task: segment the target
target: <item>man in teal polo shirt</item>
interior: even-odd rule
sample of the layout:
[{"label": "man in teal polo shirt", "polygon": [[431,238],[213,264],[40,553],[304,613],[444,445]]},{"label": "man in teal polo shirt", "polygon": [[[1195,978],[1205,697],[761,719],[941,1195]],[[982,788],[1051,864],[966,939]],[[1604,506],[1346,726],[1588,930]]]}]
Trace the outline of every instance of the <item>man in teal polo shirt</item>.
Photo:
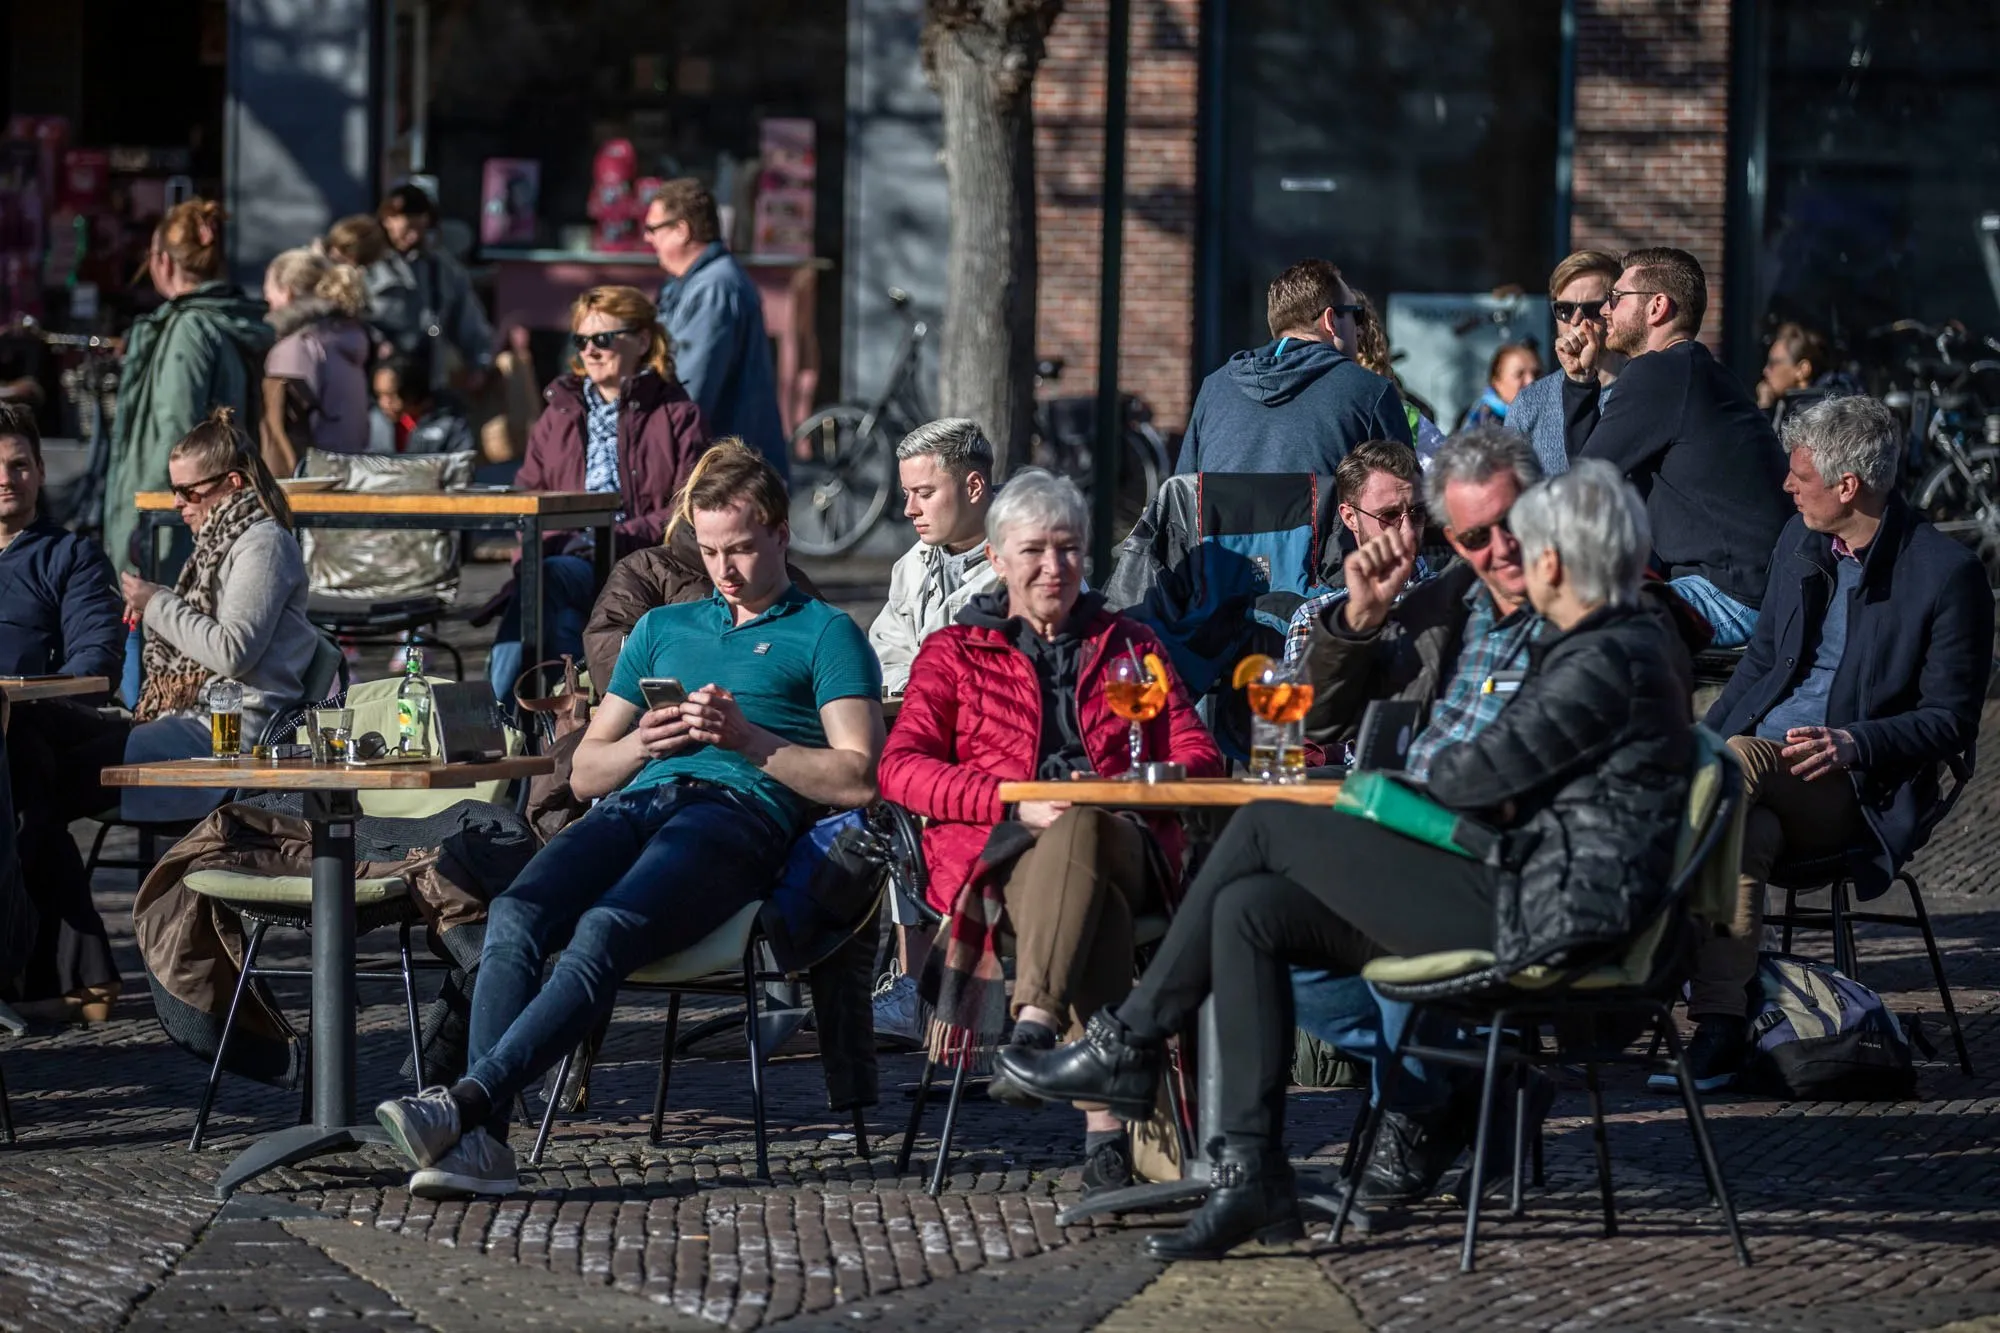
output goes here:
[{"label": "man in teal polo shirt", "polygon": [[[792,843],[819,807],[858,808],[875,798],[875,770],[884,735],[879,664],[861,631],[846,615],[797,591],[786,574],[787,498],[775,469],[738,441],[724,441],[705,454],[686,486],[678,520],[690,523],[717,593],[705,601],[654,608],[636,624],[573,763],[572,790],[599,803],[555,838],[490,907],[470,1024],[468,1073],[456,1085],[382,1103],[376,1115],[414,1167],[410,1191],[425,1198],[507,1194],[519,1187],[514,1154],[507,1145],[507,1112],[519,1094],[587,1034],[629,972],[698,942],[768,892]],[[648,709],[640,681],[675,678],[690,688],[684,704]],[[545,985],[541,979],[547,956],[562,949]]]}]

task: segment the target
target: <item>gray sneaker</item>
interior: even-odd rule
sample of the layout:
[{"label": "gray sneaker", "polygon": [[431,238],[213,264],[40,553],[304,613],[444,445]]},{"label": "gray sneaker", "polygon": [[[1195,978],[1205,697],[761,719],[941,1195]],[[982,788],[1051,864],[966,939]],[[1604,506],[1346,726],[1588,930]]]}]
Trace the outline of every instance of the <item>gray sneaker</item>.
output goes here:
[{"label": "gray sneaker", "polygon": [[462,1133],[458,1107],[445,1087],[430,1087],[416,1096],[392,1099],[379,1104],[375,1112],[376,1118],[390,1136],[391,1143],[414,1167],[425,1168],[437,1163],[460,1140]]},{"label": "gray sneaker", "polygon": [[507,1196],[519,1190],[517,1159],[510,1146],[497,1140],[484,1129],[474,1127],[434,1164],[412,1173],[408,1187],[412,1196],[428,1199],[451,1199],[472,1196]]},{"label": "gray sneaker", "polygon": [[892,1038],[913,1047],[921,1047],[925,1042],[928,1025],[914,979],[899,972],[890,972],[878,983],[873,996],[874,1032],[878,1038]]}]

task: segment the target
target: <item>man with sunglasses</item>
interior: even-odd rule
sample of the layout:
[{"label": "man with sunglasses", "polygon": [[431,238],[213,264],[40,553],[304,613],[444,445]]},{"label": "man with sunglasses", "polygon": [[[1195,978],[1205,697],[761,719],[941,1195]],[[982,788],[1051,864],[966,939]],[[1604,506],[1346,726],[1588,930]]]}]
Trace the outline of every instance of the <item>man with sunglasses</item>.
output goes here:
[{"label": "man with sunglasses", "polygon": [[701,409],[712,439],[735,436],[760,452],[789,481],[788,443],[779,410],[775,376],[759,290],[722,241],[718,209],[711,191],[695,178],[679,178],[662,184],[649,202],[642,230],[668,279],[661,288],[657,307],[671,346],[677,377]]},{"label": "man with sunglasses", "polygon": [[1176,469],[1180,475],[1207,472],[1332,474],[1349,451],[1364,440],[1385,439],[1414,443],[1401,398],[1392,382],[1363,368],[1351,357],[1358,345],[1356,318],[1363,308],[1332,262],[1313,258],[1291,266],[1269,285],[1266,317],[1273,342],[1237,353],[1203,381],[1190,416]]},{"label": "man with sunglasses", "polygon": [[1622,271],[1618,257],[1604,250],[1575,251],[1555,267],[1549,281],[1550,304],[1557,331],[1553,349],[1564,374],[1542,376],[1518,392],[1504,421],[1509,428],[1530,438],[1545,475],[1556,475],[1569,470],[1563,386],[1570,376],[1594,374],[1605,391],[1599,402],[1609,398],[1609,388],[1626,363],[1625,356],[1602,346],[1605,296]]},{"label": "man with sunglasses", "polygon": [[[1361,443],[1341,461],[1334,474],[1338,493],[1340,518],[1358,548],[1395,529],[1421,537],[1428,519],[1419,492],[1424,477],[1414,449],[1398,440],[1372,440]],[[1344,561],[1328,572],[1331,590],[1302,602],[1289,623],[1285,646],[1285,662],[1296,662],[1304,653],[1316,619],[1347,596]],[[1420,554],[1404,589],[1404,593],[1433,578],[1433,571]]]},{"label": "man with sunglasses", "polygon": [[[1564,409],[1570,458],[1602,457],[1620,468],[1646,498],[1657,570],[1714,626],[1716,647],[1746,645],[1755,627],[1773,547],[1792,513],[1783,488],[1787,464],[1768,419],[1744,385],[1698,341],[1707,301],[1705,275],[1698,261],[1685,251],[1663,247],[1627,252],[1617,284],[1606,293],[1604,326],[1585,324],[1576,332],[1576,369],[1564,368]],[[1603,351],[1623,354],[1630,360],[1609,395],[1592,368]]]}]

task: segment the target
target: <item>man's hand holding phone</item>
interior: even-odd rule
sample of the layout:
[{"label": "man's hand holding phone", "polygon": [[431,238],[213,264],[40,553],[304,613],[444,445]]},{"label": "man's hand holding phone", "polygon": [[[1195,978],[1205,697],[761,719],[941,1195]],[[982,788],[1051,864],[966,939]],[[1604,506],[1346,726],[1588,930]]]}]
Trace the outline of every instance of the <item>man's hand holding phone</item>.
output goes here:
[{"label": "man's hand holding phone", "polygon": [[751,740],[751,728],[730,692],[711,682],[693,692],[681,708],[679,715],[689,723],[689,734],[694,741],[740,752]]},{"label": "man's hand holding phone", "polygon": [[663,759],[687,749],[694,744],[689,721],[682,715],[682,705],[675,704],[649,709],[641,715],[636,731],[641,752],[649,759]]}]

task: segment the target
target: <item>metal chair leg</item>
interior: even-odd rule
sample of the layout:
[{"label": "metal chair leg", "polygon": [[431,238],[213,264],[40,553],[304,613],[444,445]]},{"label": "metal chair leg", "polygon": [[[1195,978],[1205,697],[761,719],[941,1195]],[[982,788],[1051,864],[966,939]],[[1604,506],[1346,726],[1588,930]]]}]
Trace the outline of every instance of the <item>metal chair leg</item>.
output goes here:
[{"label": "metal chair leg", "polygon": [[1961,1072],[1968,1078],[1973,1077],[1973,1068],[1963,1035],[1960,1021],[1948,983],[1932,926],[1916,880],[1906,871],[1896,877],[1906,885],[1927,951],[1940,999],[1949,1024]]},{"label": "metal chair leg", "polygon": [[919,1130],[937,1062],[927,1053],[922,1072],[912,1100],[912,1107],[895,1165],[898,1176],[908,1173],[915,1140]]},{"label": "metal chair leg", "polygon": [[1835,880],[1830,890],[1831,927],[1833,935],[1834,961],[1835,968],[1851,979],[1859,981],[1858,970],[1853,953],[1854,941],[1852,924],[1848,917],[1846,898],[1846,880]]},{"label": "metal chair leg", "polygon": [[960,1045],[931,1179],[926,1192],[933,1198],[941,1193],[945,1181],[956,1124],[956,1119],[962,1100],[970,1062],[972,1038],[969,1033]]},{"label": "metal chair leg", "polygon": [[681,994],[677,991],[670,994],[655,1092],[652,1118],[649,1133],[649,1141],[656,1145],[662,1140],[664,1131],[664,1116],[668,1094],[670,1077],[681,1007]]},{"label": "metal chair leg", "polygon": [[1586,1082],[1593,1118],[1593,1141],[1604,1222],[1604,1234],[1607,1238],[1615,1236],[1617,1230],[1613,1189],[1601,1091],[1596,1064],[1588,1062],[1585,1066]]},{"label": "metal chair leg", "polygon": [[545,1107],[530,1156],[531,1165],[540,1167],[561,1098],[561,1090],[565,1084],[574,1055],[573,1048],[563,1056],[556,1069],[552,1079],[546,1086]]},{"label": "metal chair leg", "polygon": [[863,1107],[856,1106],[851,1111],[851,1121],[856,1141],[857,1155],[861,1161],[869,1161],[871,1156],[868,1138],[868,1131]]},{"label": "metal chair leg", "polygon": [[411,923],[406,921],[399,924],[399,955],[409,1028],[414,1080],[419,1095],[425,1087],[423,1054],[421,1040],[421,1022],[414,987],[414,967],[410,943]]},{"label": "metal chair leg", "polygon": [[1489,1035],[1488,1048],[1483,1077],[1480,1108],[1475,1139],[1475,1147],[1465,1229],[1461,1252],[1460,1271],[1465,1274],[1475,1271],[1474,1255],[1478,1217],[1484,1191],[1485,1171],[1488,1155],[1493,1104],[1507,1015],[1504,1009],[1494,1015]]},{"label": "metal chair leg", "polygon": [[4,1141],[10,1145],[16,1143],[16,1134],[12,1118],[4,1076],[4,1071],[0,1069],[0,1135],[4,1135]]},{"label": "metal chair leg", "polygon": [[1741,1233],[1738,1221],[1706,1123],[1698,1090],[1686,1065],[1684,1048],[1667,1009],[1661,1006],[1655,1009],[1655,1021],[1664,1029],[1691,1134],[1712,1196],[1722,1211],[1726,1227],[1741,1266],[1748,1267],[1752,1261]]},{"label": "metal chair leg", "polygon": [[1383,1108],[1392,1095],[1402,1071],[1403,1050],[1420,1027],[1424,1014],[1422,1005],[1414,1005],[1387,1057],[1379,1057],[1373,1067],[1380,1077],[1380,1090],[1371,1089],[1371,1097],[1365,1102],[1351,1138],[1351,1145],[1340,1174],[1345,1183],[1328,1240],[1332,1244],[1339,1244],[1352,1212],[1363,1174],[1372,1156],[1383,1122]]},{"label": "metal chair leg", "polygon": [[1793,919],[1796,907],[1797,889],[1787,887],[1786,892],[1785,919],[1782,928],[1782,937],[1781,951],[1788,954],[1792,951]]},{"label": "metal chair leg", "polygon": [[1515,1105],[1511,1181],[1510,1216],[1516,1218],[1524,1216],[1524,1174],[1526,1170],[1527,1144],[1527,1121],[1530,1066],[1524,1062],[1515,1067]]},{"label": "metal chair leg", "polygon": [[94,838],[90,853],[86,859],[85,872],[85,883],[87,887],[93,880],[101,862],[103,843],[114,825],[107,823],[100,825]]},{"label": "metal chair leg", "polygon": [[761,1035],[758,1024],[759,986],[757,979],[757,943],[754,937],[744,956],[743,972],[746,1007],[745,1021],[749,1053],[757,1179],[769,1180],[763,1076],[763,1053]]},{"label": "metal chair leg", "polygon": [[254,975],[254,963],[268,926],[268,922],[258,921],[253,924],[247,943],[243,965],[226,1014],[224,1027],[218,1041],[216,1053],[198,1110],[189,1146],[191,1152],[201,1150],[206,1126],[218,1088],[230,1039],[242,999]]}]

